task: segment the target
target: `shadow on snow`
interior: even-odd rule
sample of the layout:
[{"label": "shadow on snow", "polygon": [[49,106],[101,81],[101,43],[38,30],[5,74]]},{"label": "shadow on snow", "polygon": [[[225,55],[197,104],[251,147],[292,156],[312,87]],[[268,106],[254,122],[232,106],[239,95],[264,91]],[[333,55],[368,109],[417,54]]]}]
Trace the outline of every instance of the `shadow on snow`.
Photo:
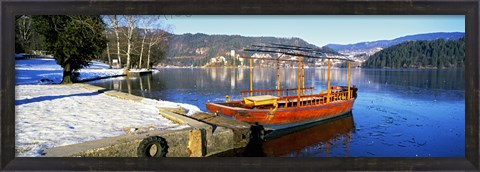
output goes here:
[{"label": "shadow on snow", "polygon": [[67,95],[48,96],[34,97],[36,98],[27,99],[17,100],[15,101],[15,105],[22,105],[37,102],[45,101],[49,100],[53,100],[63,98],[79,96],[92,96],[97,95],[102,93],[98,92],[92,92],[90,93],[82,93]]}]

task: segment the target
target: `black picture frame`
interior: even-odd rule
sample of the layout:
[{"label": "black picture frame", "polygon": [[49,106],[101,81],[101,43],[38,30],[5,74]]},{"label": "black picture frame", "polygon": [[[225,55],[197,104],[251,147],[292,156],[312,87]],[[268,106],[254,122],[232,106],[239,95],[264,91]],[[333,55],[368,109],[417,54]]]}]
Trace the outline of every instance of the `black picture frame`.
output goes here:
[{"label": "black picture frame", "polygon": [[[147,0],[93,1],[81,0],[77,1],[35,0],[26,1],[16,0],[0,0],[1,24],[0,50],[1,55],[0,76],[0,99],[1,103],[0,118],[0,169],[5,170],[42,170],[46,171],[59,170],[97,170],[122,171],[129,170],[188,171],[252,171],[306,171],[329,170],[446,170],[479,171],[479,99],[480,95],[479,88],[479,64],[480,38],[478,33],[479,29],[479,0],[408,0],[378,1],[360,0],[356,1],[308,0],[201,0]],[[221,158],[162,158],[158,159],[132,158],[27,158],[15,157],[15,68],[14,51],[14,16],[23,14],[30,15],[65,15],[82,14],[89,15],[132,14],[193,15],[203,14],[208,15],[272,15],[276,14],[289,15],[458,15],[464,15],[466,22],[465,39],[466,43],[465,76],[465,138],[465,158],[313,158],[253,158],[249,157]]]}]

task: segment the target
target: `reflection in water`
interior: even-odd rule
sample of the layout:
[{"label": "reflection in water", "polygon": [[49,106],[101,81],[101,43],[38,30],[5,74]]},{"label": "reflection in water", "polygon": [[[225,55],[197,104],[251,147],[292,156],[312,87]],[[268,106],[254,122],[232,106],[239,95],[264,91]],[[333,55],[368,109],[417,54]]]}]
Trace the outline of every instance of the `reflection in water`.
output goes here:
[{"label": "reflection in water", "polygon": [[[172,89],[172,88],[185,89],[194,89],[193,91],[201,92],[208,91],[212,94],[215,93],[228,94],[232,93],[238,95],[240,90],[249,90],[249,84],[249,73],[248,69],[206,68],[208,69],[161,69],[160,72],[138,78],[139,77],[126,77],[109,80],[92,81],[92,84],[104,86],[109,82],[115,84],[111,89],[122,90],[122,84],[128,87],[127,92],[134,94],[135,89],[146,91],[167,91],[163,88]],[[462,69],[438,70],[384,70],[362,69],[352,69],[352,83],[358,87],[360,92],[365,91],[373,91],[377,90],[394,91],[400,87],[427,89],[436,90],[464,90],[464,74]],[[276,85],[276,69],[264,68],[254,68],[253,85],[254,89],[275,89]],[[325,69],[318,69],[310,68],[305,70],[305,85],[315,87],[317,91],[326,88],[327,73]],[[281,69],[281,88],[295,88],[297,85],[297,69],[288,68],[286,69]],[[344,69],[332,69],[332,85],[347,85],[347,71]],[[148,88],[143,88],[143,80],[147,80],[150,84]]]},{"label": "reflection in water", "polygon": [[131,84],[131,79],[128,77],[126,77],[126,79],[128,91],[129,94],[132,94],[131,89],[132,91]]},{"label": "reflection in water", "polygon": [[[352,113],[351,112],[336,118],[325,121],[313,123],[289,129],[273,131],[272,133],[268,133],[264,138],[263,133],[263,127],[259,125],[255,125],[251,126],[252,134],[249,142],[243,151],[237,152],[235,156],[258,157],[286,157],[310,157],[349,156],[349,143],[355,128],[354,125]],[[343,153],[330,155],[329,148],[333,146],[341,146],[343,149]]]},{"label": "reflection in water", "polygon": [[310,157],[329,156],[329,146],[337,144],[337,142],[341,141],[341,145],[345,147],[345,155],[348,156],[348,146],[352,132],[354,128],[353,117],[351,113],[350,113],[340,117],[330,120],[312,124],[308,126],[303,126],[301,130],[295,129],[290,133],[285,135],[285,132],[291,132],[289,131],[279,131],[282,133],[277,133],[276,135],[281,137],[271,138],[266,138],[270,140],[263,143],[262,148],[263,151],[266,156],[275,156],[273,157],[282,156],[305,157]]},{"label": "reflection in water", "polygon": [[148,91],[149,96],[150,94],[149,98],[151,95],[151,89],[152,89],[151,85],[151,81],[153,76],[151,75],[147,75],[147,79]]},{"label": "reflection in water", "polygon": [[263,149],[264,137],[264,132],[265,130],[263,126],[259,125],[252,125],[250,129],[251,129],[251,133],[248,144],[246,146],[243,152],[237,153],[236,157],[237,156],[256,157],[262,157],[266,156]]},{"label": "reflection in water", "polygon": [[230,85],[232,89],[235,89],[236,82],[237,76],[237,71],[235,70],[232,77],[230,77]]},{"label": "reflection in water", "polygon": [[[128,77],[128,76],[111,79],[100,81],[102,83],[98,86],[101,86],[108,89],[116,90],[139,96],[151,98],[155,98],[156,97],[152,94],[155,93],[159,93],[156,89],[164,87],[163,80],[161,79],[154,79],[154,76],[150,75],[145,75],[147,76],[137,77]],[[89,83],[97,86],[99,81],[96,81]]]},{"label": "reflection in water", "polygon": [[[348,145],[348,156],[362,157],[465,157],[465,108],[464,73],[463,69],[427,70],[401,70],[367,69],[352,69],[352,83],[358,87],[358,97],[352,109],[355,116],[355,127],[354,132],[337,132],[334,138],[326,141],[320,140],[321,136],[308,138],[309,134],[324,134],[318,130],[296,136],[281,137],[265,142],[260,145],[249,145],[263,151],[258,154],[251,152],[253,156],[347,156],[345,149]],[[162,69],[150,76],[136,77],[127,77],[93,81],[88,83],[95,85],[150,98],[192,104],[206,112],[205,104],[208,101],[225,101],[225,95],[229,95],[233,100],[241,98],[240,90],[249,90],[249,69],[232,69],[214,68],[198,69]],[[262,68],[254,68],[253,89],[274,89],[276,85],[276,69]],[[314,86],[316,93],[326,88],[327,82],[326,69],[309,68],[305,70],[305,86]],[[297,69],[291,68],[281,69],[281,88],[295,88],[297,84]],[[347,69],[332,69],[332,85],[347,85]],[[343,127],[353,126],[353,118],[351,124],[345,123]],[[338,131],[347,131],[348,128],[337,128]],[[282,148],[283,144],[292,146]]]}]

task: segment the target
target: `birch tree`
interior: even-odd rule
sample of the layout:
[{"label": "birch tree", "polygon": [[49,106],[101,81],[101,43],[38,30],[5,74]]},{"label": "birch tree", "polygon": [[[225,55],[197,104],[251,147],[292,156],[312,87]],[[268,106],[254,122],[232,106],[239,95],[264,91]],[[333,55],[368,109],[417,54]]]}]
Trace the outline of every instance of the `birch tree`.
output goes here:
[{"label": "birch tree", "polygon": [[166,32],[162,31],[158,29],[158,30],[151,29],[150,31],[149,29],[150,37],[148,44],[147,61],[147,69],[151,69],[150,61],[151,57],[151,51],[152,47],[159,44],[164,40],[166,39]]},{"label": "birch tree", "polygon": [[118,16],[116,15],[112,15],[107,17],[109,18],[109,19],[116,37],[117,47],[117,55],[119,66],[122,67],[122,63],[120,55],[121,55],[120,51],[120,47],[119,28],[119,23]]},{"label": "birch tree", "polygon": [[32,30],[32,21],[30,17],[24,15],[19,17],[16,20],[16,27],[17,31],[16,32],[16,36],[18,39],[19,43],[25,51],[27,51],[31,50],[30,42],[31,40],[33,31]]},{"label": "birch tree", "polygon": [[[151,41],[152,37],[151,39],[152,34],[149,34],[150,30],[153,29],[158,29],[161,27],[161,23],[160,16],[158,15],[154,15],[152,16],[141,16],[140,19],[140,26],[138,26],[142,29],[143,33],[140,55],[139,62],[139,68],[142,68],[142,66],[144,47],[145,44],[148,44],[149,48],[149,50],[148,50],[149,52],[151,47],[150,45]],[[148,36],[150,36],[149,40],[150,39],[149,43],[147,43],[145,42]],[[147,67],[149,64],[149,60],[147,63]]]},{"label": "birch tree", "polygon": [[159,18],[155,16],[141,16],[140,19],[140,26],[139,26],[143,31],[141,47],[139,61],[139,68],[142,68],[143,50],[144,52],[145,39],[146,39],[149,27]]},{"label": "birch tree", "polygon": [[150,22],[148,21],[147,23],[147,17],[144,17],[142,20],[143,34],[143,36],[141,46],[139,61],[139,67],[141,70],[142,66],[142,60],[144,47],[145,43],[145,38],[146,40],[148,25],[146,24]]},{"label": "birch tree", "polygon": [[108,37],[109,34],[108,29],[105,29],[105,37],[107,41],[106,44],[106,48],[108,60],[109,69],[113,68],[112,67],[112,63],[110,53]]},{"label": "birch tree", "polygon": [[127,53],[126,51],[127,59],[126,66],[124,72],[124,74],[127,74],[131,67],[131,57],[133,42],[133,34],[135,30],[137,23],[138,19],[136,16],[130,15],[126,15],[122,17],[124,17],[126,25],[126,32],[124,32],[124,34],[127,39]]}]

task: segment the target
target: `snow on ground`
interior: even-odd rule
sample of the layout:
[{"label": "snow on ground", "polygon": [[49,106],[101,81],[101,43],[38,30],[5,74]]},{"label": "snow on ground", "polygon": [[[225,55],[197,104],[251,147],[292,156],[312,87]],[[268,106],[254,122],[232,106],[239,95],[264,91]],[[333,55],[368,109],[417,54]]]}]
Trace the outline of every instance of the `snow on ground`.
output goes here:
[{"label": "snow on ground", "polygon": [[[16,66],[15,64],[16,74],[16,85],[33,84],[49,84],[60,83],[62,79],[63,74],[63,70],[61,66],[57,64],[53,58],[51,59],[36,59],[20,60],[16,60]],[[108,76],[119,75],[123,73],[123,69],[108,69],[108,65],[103,63],[97,62],[91,62],[90,67],[78,71],[80,74],[79,79],[81,80],[94,78]]]},{"label": "snow on ground", "polygon": [[168,101],[160,100],[161,101],[150,99],[142,99],[142,103],[153,105],[157,107],[172,108],[176,108],[180,107],[186,109],[186,115],[189,116],[193,115],[194,113],[201,112],[201,111],[197,106],[188,104],[178,103]]},{"label": "snow on ground", "polygon": [[125,134],[124,128],[152,127],[161,130],[166,129],[177,129],[184,128],[184,125],[175,124],[161,116],[155,106],[116,98],[81,88],[77,86],[55,85],[18,85],[16,89],[16,144],[18,156],[40,156],[43,149],[83,142],[102,138],[118,136]]},{"label": "snow on ground", "polygon": [[[117,136],[127,134],[130,128],[143,128],[163,130],[175,130],[187,127],[187,125],[178,125],[160,115],[157,107],[181,107],[186,108],[189,116],[200,109],[196,106],[165,101],[145,99],[140,102],[120,99],[72,85],[45,85],[43,84],[60,83],[62,76],[62,68],[55,63],[54,59],[32,59],[28,60],[16,60],[16,107],[16,156],[23,157],[35,157],[41,156],[44,149],[84,142],[97,139]],[[82,79],[121,74],[122,69],[105,69],[109,66],[98,62],[93,62],[89,68],[80,70]]]}]

